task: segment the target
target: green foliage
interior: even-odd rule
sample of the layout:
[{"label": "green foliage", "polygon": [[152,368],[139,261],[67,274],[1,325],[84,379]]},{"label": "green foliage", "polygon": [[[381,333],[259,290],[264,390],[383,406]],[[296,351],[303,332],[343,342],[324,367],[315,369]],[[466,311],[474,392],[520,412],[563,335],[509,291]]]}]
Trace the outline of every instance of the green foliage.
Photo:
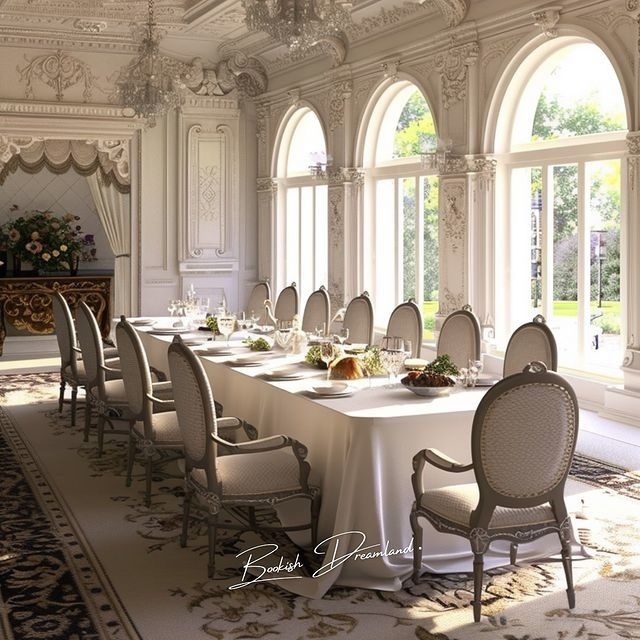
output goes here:
[{"label": "green foliage", "polygon": [[418,155],[423,151],[436,148],[436,136],[434,120],[426,102],[420,91],[416,90],[408,99],[399,118],[394,141],[393,158],[402,158]]},{"label": "green foliage", "polygon": [[367,349],[364,354],[362,359],[367,375],[373,376],[378,375],[383,375],[385,371],[380,359],[380,349],[376,346],[372,346]]},{"label": "green foliage", "polygon": [[215,334],[219,334],[220,332],[219,331],[216,317],[212,315],[208,315],[205,321],[207,326],[210,330],[211,332]]},{"label": "green foliage", "polygon": [[271,349],[271,345],[264,338],[260,337],[256,339],[247,338],[242,342],[247,345],[251,351],[268,351]]},{"label": "green foliage", "polygon": [[451,360],[449,354],[443,354],[436,358],[429,364],[425,368],[425,372],[444,375],[457,376],[459,373],[459,369]]}]

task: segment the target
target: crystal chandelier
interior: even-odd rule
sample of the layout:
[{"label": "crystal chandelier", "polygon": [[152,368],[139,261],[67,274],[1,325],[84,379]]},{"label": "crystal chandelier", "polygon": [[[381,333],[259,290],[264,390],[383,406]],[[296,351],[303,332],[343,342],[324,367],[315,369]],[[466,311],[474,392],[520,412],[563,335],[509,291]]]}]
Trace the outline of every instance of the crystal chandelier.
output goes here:
[{"label": "crystal chandelier", "polygon": [[169,111],[179,107],[183,101],[181,90],[182,84],[180,80],[180,63],[160,53],[160,42],[164,34],[158,27],[154,18],[154,0],[148,0],[148,19],[146,24],[137,26],[133,35],[139,42],[139,54],[121,73],[116,85],[116,91],[121,105],[134,111],[136,116],[145,119],[149,127],[155,126],[157,118],[161,117]]},{"label": "crystal chandelier", "polygon": [[303,52],[323,41],[344,40],[346,29],[351,25],[351,0],[243,0],[246,12],[246,23],[250,30],[265,32],[277,40],[288,46],[291,52]]}]

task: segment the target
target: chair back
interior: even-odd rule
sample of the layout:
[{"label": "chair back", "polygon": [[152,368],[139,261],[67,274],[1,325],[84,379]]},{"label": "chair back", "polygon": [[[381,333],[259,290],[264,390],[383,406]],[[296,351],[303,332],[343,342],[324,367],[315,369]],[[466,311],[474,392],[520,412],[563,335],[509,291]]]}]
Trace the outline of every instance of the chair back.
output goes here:
[{"label": "chair back", "polygon": [[92,311],[84,301],[80,301],[77,308],[76,315],[76,325],[87,382],[87,388],[100,387],[100,391],[104,390],[104,386],[105,376],[103,368],[104,364],[104,356],[99,326]]},{"label": "chair back", "polygon": [[68,303],[59,291],[54,291],[52,295],[52,308],[54,320],[56,336],[61,358],[61,369],[63,370],[69,366],[74,377],[77,377],[77,353],[75,349],[77,345],[73,318]]},{"label": "chair back", "polygon": [[543,315],[537,315],[532,322],[526,323],[517,328],[512,335],[507,346],[504,359],[503,372],[504,377],[521,372],[525,365],[533,361],[539,361],[544,363],[548,370],[557,371],[558,363],[557,345],[553,333],[546,323]]},{"label": "chair back", "polygon": [[324,323],[325,328],[325,332],[329,332],[330,314],[330,301],[328,293],[324,286],[320,286],[320,288],[311,294],[307,300],[303,314],[302,325],[302,330],[309,332],[314,332],[317,325]]},{"label": "chair back", "polygon": [[418,306],[412,298],[406,302],[399,304],[392,312],[388,322],[386,335],[391,336],[397,336],[406,340],[410,340],[412,344],[412,357],[420,357],[423,331],[423,325],[422,314]]},{"label": "chair back", "polygon": [[483,398],[475,413],[472,430],[472,453],[474,469],[480,492],[480,501],[477,511],[493,511],[493,506],[499,505],[511,508],[535,506],[555,499],[561,500],[565,481],[570,468],[577,437],[579,417],[576,395],[567,381],[557,374],[548,371],[543,363],[535,362],[526,366],[523,372],[504,379],[492,387]]},{"label": "chair back", "polygon": [[294,281],[292,284],[282,290],[278,296],[276,302],[274,314],[276,319],[280,321],[291,321],[298,312],[298,295],[296,283]]},{"label": "chair back", "polygon": [[438,337],[437,348],[437,356],[448,354],[454,364],[460,368],[467,368],[469,360],[479,360],[481,356],[481,339],[480,326],[477,318],[467,304],[464,308],[448,315],[443,323]]},{"label": "chair back", "polygon": [[373,343],[374,316],[373,307],[367,291],[364,291],[361,295],[354,298],[349,302],[345,311],[343,322],[343,327],[349,330],[349,341],[353,343],[363,343],[369,345]]},{"label": "chair back", "polygon": [[249,315],[253,314],[258,317],[262,315],[265,301],[266,300],[271,298],[271,290],[268,282],[264,281],[265,282],[259,282],[254,286],[250,296],[245,310]]},{"label": "chair back", "polygon": [[200,360],[183,342],[180,336],[176,336],[169,348],[168,353],[170,373],[173,384],[174,401],[179,425],[184,445],[187,472],[194,468],[205,469],[209,489],[215,489],[217,483],[215,470],[216,444],[208,434],[217,433],[217,422],[212,389]]},{"label": "chair back", "polygon": [[144,424],[145,436],[152,440],[152,424],[153,404],[149,397],[152,392],[152,381],[148,361],[141,340],[134,327],[126,320],[125,316],[121,316],[121,320],[116,327],[116,338],[122,373],[129,409],[133,416],[138,420],[142,420]]}]

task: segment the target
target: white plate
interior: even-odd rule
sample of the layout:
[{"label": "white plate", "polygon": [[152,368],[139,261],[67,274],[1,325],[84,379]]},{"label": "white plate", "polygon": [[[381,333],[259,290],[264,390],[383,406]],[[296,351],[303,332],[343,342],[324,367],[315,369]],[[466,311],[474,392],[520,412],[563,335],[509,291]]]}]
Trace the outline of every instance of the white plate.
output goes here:
[{"label": "white plate", "polygon": [[289,380],[294,380],[302,378],[304,374],[302,372],[294,370],[276,369],[265,372],[264,376],[272,380],[278,380],[282,381]]},{"label": "white plate", "polygon": [[326,397],[330,397],[350,395],[353,393],[353,388],[349,387],[346,383],[338,382],[329,384],[313,386],[311,389],[312,393],[318,396]]},{"label": "white plate", "polygon": [[187,346],[200,346],[206,343],[206,339],[198,338],[187,338],[183,339],[183,344]]},{"label": "white plate", "polygon": [[150,318],[137,318],[133,319],[129,319],[130,324],[134,326],[150,326],[154,324],[155,324],[155,320],[154,320]]},{"label": "white plate", "polygon": [[495,376],[489,375],[479,375],[476,381],[476,386],[481,387],[490,387],[499,382],[501,378]]},{"label": "white plate", "polygon": [[235,359],[227,361],[227,365],[228,364],[235,367],[252,366],[259,366],[264,364],[263,360],[259,360],[251,358],[235,358]]},{"label": "white plate", "polygon": [[190,333],[192,330],[188,327],[164,327],[155,327],[148,333],[155,334],[164,334],[168,335]]},{"label": "white plate", "polygon": [[231,356],[235,353],[231,350],[208,347],[204,349],[200,349],[197,353],[200,355],[215,356]]}]

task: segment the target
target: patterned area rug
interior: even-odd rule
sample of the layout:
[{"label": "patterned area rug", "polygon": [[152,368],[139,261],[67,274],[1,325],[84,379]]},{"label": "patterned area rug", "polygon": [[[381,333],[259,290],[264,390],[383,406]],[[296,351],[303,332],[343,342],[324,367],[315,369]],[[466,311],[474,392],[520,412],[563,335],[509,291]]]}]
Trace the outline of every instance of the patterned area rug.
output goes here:
[{"label": "patterned area rug", "polygon": [[94,439],[82,444],[81,425],[71,428],[67,406],[60,417],[56,408],[57,377],[52,374],[0,376],[0,491],[0,621],[5,638],[59,640],[104,639],[125,640],[285,638],[374,638],[549,640],[617,638],[640,638],[640,475],[577,455],[571,477],[580,483],[575,517],[582,540],[595,552],[591,559],[574,561],[577,608],[567,609],[564,577],[560,563],[548,562],[488,571],[485,577],[482,622],[472,624],[471,599],[472,584],[468,575],[426,576],[418,586],[408,582],[404,589],[395,593],[336,587],[320,600],[297,597],[267,583],[232,591],[227,587],[239,578],[236,554],[252,545],[253,534],[222,533],[218,579],[206,579],[206,534],[203,524],[192,523],[188,549],[178,547],[182,490],[178,469],[167,465],[155,476],[151,508],[142,505],[144,483],[140,464],[132,488],[124,487],[125,442],[121,437],[107,440],[104,458],[98,458]]}]

